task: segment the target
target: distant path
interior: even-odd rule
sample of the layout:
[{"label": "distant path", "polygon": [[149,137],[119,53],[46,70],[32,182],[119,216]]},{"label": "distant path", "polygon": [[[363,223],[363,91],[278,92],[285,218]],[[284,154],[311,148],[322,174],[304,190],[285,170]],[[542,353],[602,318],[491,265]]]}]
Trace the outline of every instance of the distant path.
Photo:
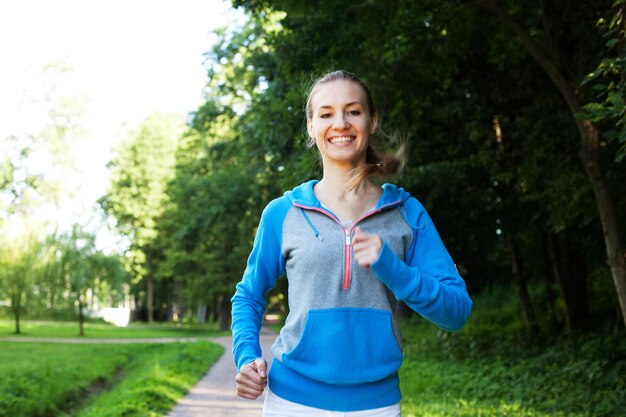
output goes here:
[{"label": "distant path", "polygon": [[[236,370],[231,349],[232,345],[232,336],[224,336],[211,339],[225,347],[225,352],[217,362],[212,366],[210,370],[184,398],[180,399],[175,407],[170,412],[166,417],[261,417],[263,402],[265,395],[254,401],[243,399],[236,396],[235,391],[235,382]],[[273,331],[263,328],[261,334],[261,343],[264,355],[271,365],[270,347],[277,335]]]}]

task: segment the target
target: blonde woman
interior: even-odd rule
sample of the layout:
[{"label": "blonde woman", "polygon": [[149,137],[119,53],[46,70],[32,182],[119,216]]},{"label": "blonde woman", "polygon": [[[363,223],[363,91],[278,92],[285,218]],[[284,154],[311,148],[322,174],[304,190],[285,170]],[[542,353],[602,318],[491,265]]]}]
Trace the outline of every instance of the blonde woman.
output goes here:
[{"label": "blonde woman", "polygon": [[[244,275],[232,300],[233,351],[238,370],[236,380],[238,396],[249,399],[257,399],[269,383],[263,416],[329,416],[333,415],[397,417],[401,415],[398,370],[402,362],[401,336],[393,312],[398,300],[443,329],[453,331],[462,327],[470,315],[472,304],[464,283],[423,206],[406,191],[391,184],[379,186],[370,181],[370,176],[395,174],[401,165],[397,157],[378,155],[369,141],[379,128],[379,121],[370,91],[364,82],[350,72],[336,71],[324,75],[313,84],[306,105],[307,129],[311,144],[317,146],[323,166],[323,178],[304,183],[269,203],[264,210]],[[289,314],[271,350],[274,360],[269,373],[259,345],[259,332],[266,305],[264,295],[282,274],[287,276],[289,291]]]}]

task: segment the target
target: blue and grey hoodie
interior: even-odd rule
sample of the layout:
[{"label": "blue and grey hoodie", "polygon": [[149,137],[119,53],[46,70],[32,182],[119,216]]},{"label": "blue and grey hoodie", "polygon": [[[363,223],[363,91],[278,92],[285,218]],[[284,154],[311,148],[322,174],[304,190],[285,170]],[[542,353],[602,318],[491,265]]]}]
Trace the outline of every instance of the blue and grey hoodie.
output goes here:
[{"label": "blue and grey hoodie", "polygon": [[[452,331],[461,328],[468,318],[472,307],[466,288],[425,209],[415,198],[401,188],[388,184],[382,186],[383,192],[376,206],[351,225],[345,225],[315,198],[313,188],[317,181],[309,181],[269,203],[263,212],[245,272],[232,299],[233,354],[238,369],[262,356],[259,340],[259,333],[266,306],[265,293],[273,288],[278,277],[287,275],[289,312],[284,326],[271,349],[274,359],[268,378],[269,387],[277,396],[303,405],[335,411],[354,411],[389,406],[400,401],[398,370],[403,359],[400,332],[393,315],[397,300],[402,300],[412,309],[441,328]],[[368,269],[362,268],[354,260],[351,241],[357,226],[366,232],[381,235],[383,244],[379,257]]]}]

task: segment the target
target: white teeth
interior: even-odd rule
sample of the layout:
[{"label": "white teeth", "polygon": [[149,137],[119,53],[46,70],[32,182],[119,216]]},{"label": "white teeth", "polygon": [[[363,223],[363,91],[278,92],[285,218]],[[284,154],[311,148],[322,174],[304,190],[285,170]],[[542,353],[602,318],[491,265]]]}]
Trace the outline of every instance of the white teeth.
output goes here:
[{"label": "white teeth", "polygon": [[344,143],[353,141],[356,138],[349,136],[346,136],[342,137],[334,137],[329,140],[330,143]]}]

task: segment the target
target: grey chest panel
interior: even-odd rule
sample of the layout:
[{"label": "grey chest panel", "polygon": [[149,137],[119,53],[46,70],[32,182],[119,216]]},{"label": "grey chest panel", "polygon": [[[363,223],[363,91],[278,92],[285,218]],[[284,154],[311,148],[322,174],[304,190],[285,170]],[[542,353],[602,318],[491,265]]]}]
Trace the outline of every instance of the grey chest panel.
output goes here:
[{"label": "grey chest panel", "polygon": [[[285,261],[286,272],[289,283],[289,294],[290,308],[306,305],[310,308],[357,307],[382,309],[386,310],[391,309],[395,301],[390,293],[369,268],[361,268],[354,259],[351,245],[346,253],[346,230],[335,220],[324,213],[308,210],[304,212],[295,206],[287,215],[283,224],[283,240],[282,251]],[[366,232],[378,234],[402,260],[413,240],[413,232],[397,209],[391,209],[369,216],[356,224]],[[348,274],[349,288],[343,288]],[[354,234],[353,227],[350,235]]]}]

